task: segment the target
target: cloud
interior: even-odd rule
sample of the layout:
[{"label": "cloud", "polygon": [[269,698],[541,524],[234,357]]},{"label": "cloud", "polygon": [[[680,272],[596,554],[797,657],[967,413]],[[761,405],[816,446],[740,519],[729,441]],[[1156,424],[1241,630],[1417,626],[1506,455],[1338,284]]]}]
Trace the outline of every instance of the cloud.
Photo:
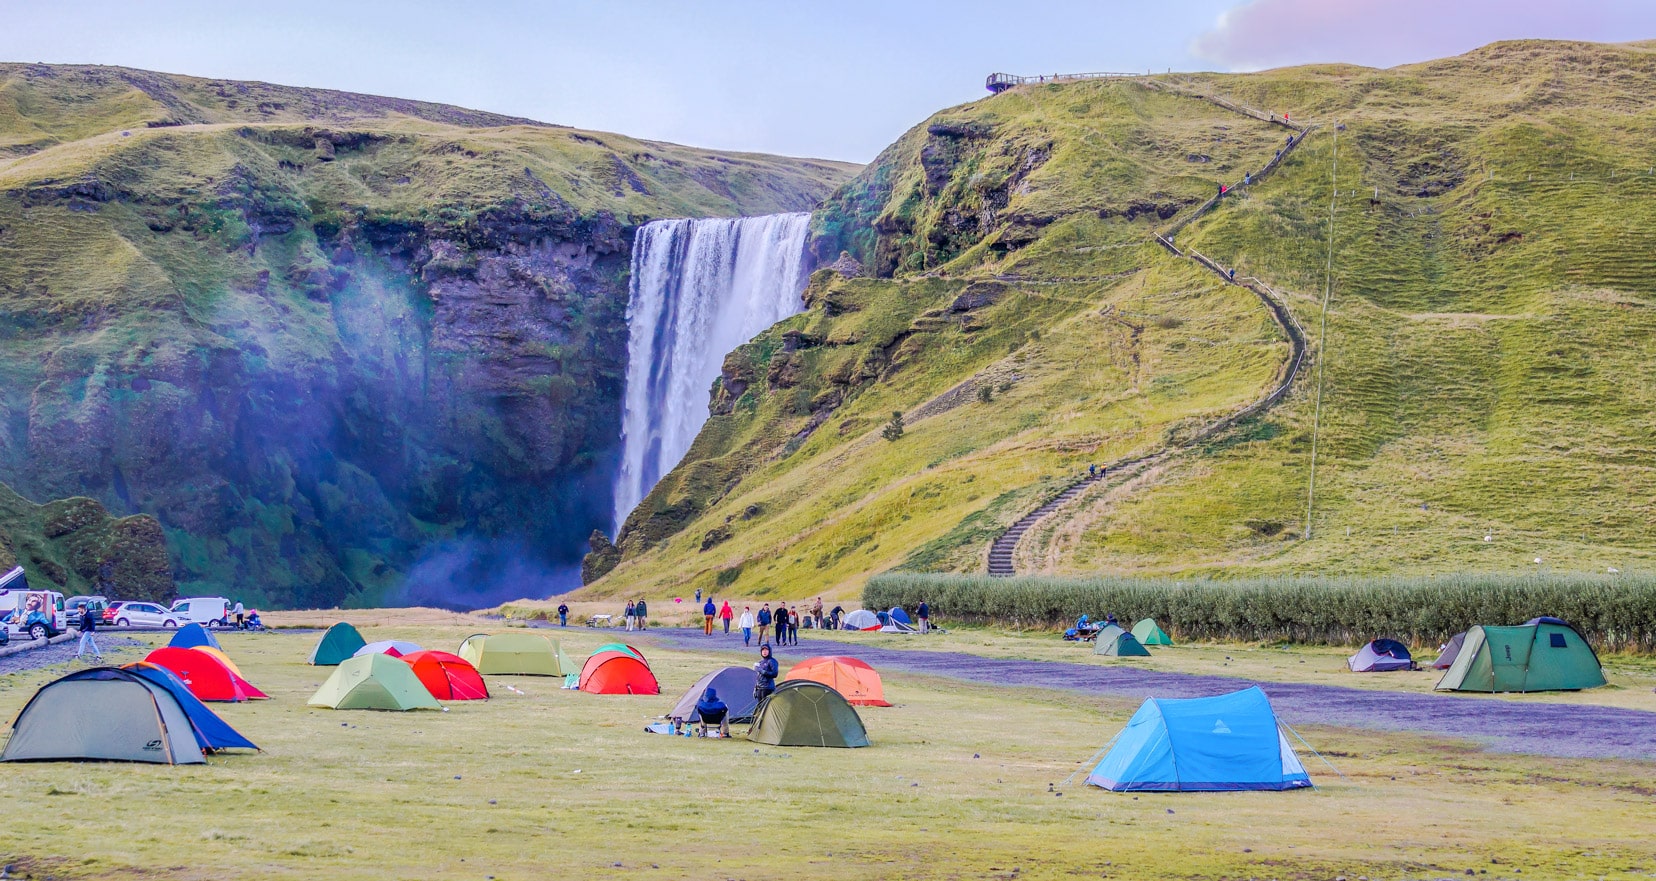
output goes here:
[{"label": "cloud", "polygon": [[1223,13],[1213,27],[1195,39],[1190,49],[1195,56],[1234,70],[1252,70],[1284,65],[1320,62],[1345,62],[1382,67],[1459,54],[1497,40],[1538,38],[1617,42],[1656,38],[1656,4],[1648,0],[1579,0],[1567,3],[1550,0],[1248,0]]}]

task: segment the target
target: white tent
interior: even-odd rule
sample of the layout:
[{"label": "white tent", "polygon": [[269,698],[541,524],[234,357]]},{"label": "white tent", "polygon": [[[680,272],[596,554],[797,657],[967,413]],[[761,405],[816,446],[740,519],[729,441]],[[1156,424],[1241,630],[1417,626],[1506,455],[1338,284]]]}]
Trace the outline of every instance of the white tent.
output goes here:
[{"label": "white tent", "polygon": [[421,650],[420,646],[411,642],[395,640],[382,640],[366,644],[355,652],[353,656],[360,656],[379,653],[386,653],[391,649],[395,649],[398,655],[407,655]]},{"label": "white tent", "polygon": [[842,620],[842,629],[851,630],[878,630],[881,626],[875,613],[868,610],[856,610],[846,615]]}]

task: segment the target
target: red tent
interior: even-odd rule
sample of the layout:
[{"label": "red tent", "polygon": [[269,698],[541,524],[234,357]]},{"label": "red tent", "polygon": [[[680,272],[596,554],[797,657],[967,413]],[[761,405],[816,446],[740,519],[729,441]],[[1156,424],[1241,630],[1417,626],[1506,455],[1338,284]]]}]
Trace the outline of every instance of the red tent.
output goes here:
[{"label": "red tent", "polygon": [[268,696],[244,680],[215,656],[192,648],[163,647],[153,650],[143,661],[163,667],[175,674],[188,688],[193,695],[203,701],[242,701],[252,699],[266,699]]},{"label": "red tent", "polygon": [[655,695],[660,693],[660,687],[648,665],[637,657],[622,651],[601,651],[590,657],[585,664],[578,680],[580,690],[598,694],[626,694]]},{"label": "red tent", "polygon": [[413,668],[416,675],[432,695],[439,700],[485,700],[491,697],[482,676],[471,663],[451,653],[434,650],[423,650],[399,657]]}]

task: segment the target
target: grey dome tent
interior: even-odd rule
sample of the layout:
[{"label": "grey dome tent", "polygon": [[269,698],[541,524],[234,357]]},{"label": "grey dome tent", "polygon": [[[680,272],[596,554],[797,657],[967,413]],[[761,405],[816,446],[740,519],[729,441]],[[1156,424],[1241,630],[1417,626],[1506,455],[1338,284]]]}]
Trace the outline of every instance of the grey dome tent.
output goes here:
[{"label": "grey dome tent", "polygon": [[1415,665],[1411,655],[1406,646],[1395,640],[1383,638],[1372,640],[1348,659],[1348,667],[1353,672],[1385,672],[1413,669]]},{"label": "grey dome tent", "polygon": [[1451,638],[1440,653],[1438,657],[1431,665],[1434,669],[1448,669],[1454,662],[1464,643],[1467,633],[1462,631]]},{"label": "grey dome tent", "polygon": [[40,688],[17,716],[0,761],[104,760],[172,764],[205,763],[189,714],[167,688],[132,672],[109,666],[75,671]]},{"label": "grey dome tent", "polygon": [[836,690],[819,682],[802,680],[785,680],[757,708],[748,736],[750,741],[780,746],[807,746],[854,748],[870,746],[865,728],[857,712]]},{"label": "grey dome tent", "polygon": [[728,722],[747,722],[753,718],[757,703],[753,696],[756,680],[756,673],[750,668],[727,666],[706,675],[697,681],[677,702],[669,717],[687,722],[700,722],[700,717],[695,708],[705,690],[710,687],[714,688],[722,701],[728,706]]}]

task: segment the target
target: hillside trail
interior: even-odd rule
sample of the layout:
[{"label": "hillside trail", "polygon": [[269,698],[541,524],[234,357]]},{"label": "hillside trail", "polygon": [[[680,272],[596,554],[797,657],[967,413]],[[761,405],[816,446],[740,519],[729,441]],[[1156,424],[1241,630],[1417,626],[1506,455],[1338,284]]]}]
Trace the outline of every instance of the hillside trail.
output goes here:
[{"label": "hillside trail", "polygon": [[1258,183],[1274,172],[1317,126],[1297,126],[1284,117],[1242,105],[1209,94],[1193,92],[1149,79],[1142,81],[1142,86],[1207,101],[1238,114],[1280,126],[1292,132],[1282,149],[1255,174],[1251,173],[1241,182],[1221,185],[1220,192],[1176,220],[1169,228],[1153,233],[1154,241],[1175,257],[1192,260],[1229,284],[1246,288],[1259,298],[1290,343],[1291,353],[1270,390],[1262,397],[1202,428],[1193,434],[1152,451],[1108,463],[1069,484],[1055,496],[1015,521],[991,543],[987,558],[987,571],[990,576],[1009,577],[1017,574],[1015,557],[1025,536],[1048,517],[1099,484],[1122,488],[1152,467],[1214,438],[1242,421],[1264,413],[1285,398],[1306,364],[1308,349],[1307,337],[1288,307],[1282,293],[1256,277],[1240,277],[1194,249],[1181,249],[1176,243],[1176,234],[1218,205],[1233,190]]},{"label": "hillside trail", "polygon": [[[1529,702],[1504,698],[1373,690],[1330,685],[1272,682],[1221,676],[1145,670],[1124,662],[1108,664],[1004,659],[918,648],[887,648],[803,637],[798,645],[775,650],[783,672],[798,661],[821,654],[855,657],[882,671],[935,676],[1006,688],[1039,688],[1126,699],[1206,697],[1258,685],[1268,696],[1280,719],[1293,726],[1316,725],[1472,740],[1494,751],[1571,758],[1612,758],[1650,761],[1656,754],[1656,712],[1591,705]],[[717,652],[744,666],[756,658],[757,648],[743,648],[738,634],[706,636],[697,628],[653,631],[641,640],[675,650]],[[907,645],[925,642],[926,636],[892,636]],[[887,688],[887,695],[901,705],[901,692]]]}]

